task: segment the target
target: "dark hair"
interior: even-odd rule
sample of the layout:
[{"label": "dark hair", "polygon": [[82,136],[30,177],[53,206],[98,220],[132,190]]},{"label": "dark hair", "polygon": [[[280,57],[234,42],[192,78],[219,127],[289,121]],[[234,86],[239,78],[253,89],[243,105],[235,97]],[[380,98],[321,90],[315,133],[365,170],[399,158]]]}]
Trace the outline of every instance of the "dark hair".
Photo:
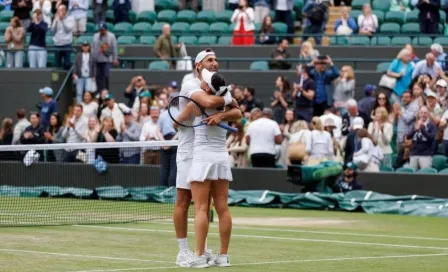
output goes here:
[{"label": "dark hair", "polygon": [[255,96],[255,89],[251,87],[246,87],[248,92],[252,95],[250,96]]},{"label": "dark hair", "polygon": [[25,109],[23,108],[19,108],[21,109],[17,110],[16,115],[18,119],[22,119],[26,117],[27,113]]},{"label": "dark hair", "polygon": [[[260,31],[262,33],[269,33],[274,32],[274,29],[272,25],[272,18],[268,15],[264,17]],[[267,25],[267,19],[270,18],[271,18],[271,24],[269,25]]]},{"label": "dark hair", "polygon": [[[224,77],[220,74],[218,73],[214,73],[211,79],[211,84],[216,91],[219,91],[221,87],[226,86],[226,82]],[[223,95],[221,96],[225,95],[226,92],[225,92],[221,94]]]},{"label": "dark hair", "polygon": [[279,39],[277,44],[279,45],[283,43],[284,40],[288,41],[288,39],[286,38],[281,38]]},{"label": "dark hair", "polygon": [[412,97],[413,95],[411,91],[409,90],[407,90],[403,92],[402,95],[406,93],[410,95],[412,99]]},{"label": "dark hair", "polygon": [[306,73],[308,76],[311,70],[309,66],[305,65],[306,66],[302,66],[302,72]]},{"label": "dark hair", "polygon": [[19,17],[15,16],[13,17],[12,17],[11,21],[13,21],[15,23],[16,27],[22,27],[21,21],[20,21]]},{"label": "dark hair", "polygon": [[283,76],[279,76],[278,78],[280,78],[283,84],[282,89],[282,93],[286,93],[290,91],[290,84],[287,77]]},{"label": "dark hair", "polygon": [[386,103],[384,107],[385,107],[389,114],[390,113],[391,113],[393,109],[392,108],[392,104],[391,106],[390,100],[387,94],[386,93],[381,91],[376,94],[375,102],[373,108],[373,112],[379,107],[380,107],[379,103],[379,99],[378,101],[380,95],[384,95],[386,98]]},{"label": "dark hair", "polygon": [[55,126],[52,126],[50,122],[50,124],[48,130],[50,132],[57,132],[61,126],[62,125],[61,123],[61,119],[59,113],[53,113],[50,115],[50,119],[52,115],[53,116],[55,117],[57,121]]},{"label": "dark hair", "polygon": [[38,118],[40,119],[40,113],[38,112],[30,112],[30,118],[33,114],[34,115]]},{"label": "dark hair", "polygon": [[80,104],[78,104],[74,106],[76,108],[77,107],[81,109],[82,112],[83,110],[83,106]]}]

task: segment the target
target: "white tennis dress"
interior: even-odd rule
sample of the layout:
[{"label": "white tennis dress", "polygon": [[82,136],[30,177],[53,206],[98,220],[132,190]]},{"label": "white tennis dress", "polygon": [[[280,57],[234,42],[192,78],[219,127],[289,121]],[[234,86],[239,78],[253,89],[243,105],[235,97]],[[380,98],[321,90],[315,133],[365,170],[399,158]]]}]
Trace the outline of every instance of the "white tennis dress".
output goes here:
[{"label": "white tennis dress", "polygon": [[[216,180],[220,179],[225,180],[232,181],[232,174],[230,164],[228,157],[228,153],[226,149],[226,140],[227,130],[224,129],[217,126],[200,126],[194,128],[194,141],[193,162],[192,162],[187,181],[190,182],[194,181],[201,182],[207,180]],[[209,116],[217,112],[217,110],[207,108],[206,112]]]}]

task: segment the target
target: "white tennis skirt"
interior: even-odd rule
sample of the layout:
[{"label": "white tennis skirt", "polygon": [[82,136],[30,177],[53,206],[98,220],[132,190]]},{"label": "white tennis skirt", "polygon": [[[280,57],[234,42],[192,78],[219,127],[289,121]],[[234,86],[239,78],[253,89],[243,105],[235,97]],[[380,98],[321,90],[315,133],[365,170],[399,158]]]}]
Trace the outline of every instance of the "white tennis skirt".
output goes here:
[{"label": "white tennis skirt", "polygon": [[206,180],[225,180],[232,181],[233,179],[229,160],[229,156],[227,152],[199,152],[193,156],[193,160],[191,166],[187,180],[190,184],[193,181],[202,182]]}]

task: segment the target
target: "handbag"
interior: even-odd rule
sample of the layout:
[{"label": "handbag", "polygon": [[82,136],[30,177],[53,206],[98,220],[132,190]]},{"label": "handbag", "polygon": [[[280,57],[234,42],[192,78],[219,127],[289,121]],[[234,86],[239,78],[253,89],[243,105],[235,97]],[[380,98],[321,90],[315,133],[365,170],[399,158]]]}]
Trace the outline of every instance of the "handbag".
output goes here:
[{"label": "handbag", "polygon": [[302,131],[302,134],[298,142],[292,143],[289,145],[288,150],[288,159],[291,161],[303,161],[307,155],[306,148],[305,144],[302,141],[302,139],[304,134]]},{"label": "handbag", "polygon": [[382,75],[382,76],[378,85],[381,87],[386,88],[392,90],[393,90],[397,82],[397,78],[392,77],[386,74]]},{"label": "handbag", "polygon": [[366,154],[358,154],[360,155],[356,155],[353,157],[353,161],[357,166],[360,170],[366,169],[370,161],[371,157]]}]

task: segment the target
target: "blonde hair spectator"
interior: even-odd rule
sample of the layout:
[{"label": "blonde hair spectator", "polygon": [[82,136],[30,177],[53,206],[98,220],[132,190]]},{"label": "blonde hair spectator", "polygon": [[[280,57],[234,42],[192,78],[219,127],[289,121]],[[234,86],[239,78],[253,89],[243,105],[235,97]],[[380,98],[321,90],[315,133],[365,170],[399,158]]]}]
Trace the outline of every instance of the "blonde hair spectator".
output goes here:
[{"label": "blonde hair spectator", "polygon": [[325,161],[332,160],[334,159],[334,155],[333,140],[329,132],[324,130],[322,122],[319,117],[313,117],[311,124],[311,128],[312,128],[310,140],[306,144],[306,150],[310,155],[307,161],[306,165],[311,166],[319,164]]},{"label": "blonde hair spectator", "polygon": [[319,56],[319,51],[315,49],[314,50],[313,44],[309,41],[304,41],[301,46],[299,58],[302,59],[306,60],[311,61],[316,57]]},{"label": "blonde hair spectator", "polygon": [[355,94],[355,88],[354,71],[352,67],[348,65],[344,65],[341,69],[340,78],[336,79],[336,83],[333,96],[334,104],[335,108],[345,108],[348,100],[353,99]]},{"label": "blonde hair spectator", "polygon": [[375,109],[374,121],[369,124],[368,128],[368,132],[372,137],[372,141],[377,144],[377,146],[382,153],[383,154],[382,165],[389,167],[392,167],[392,156],[393,151],[390,144],[392,140],[393,134],[393,126],[389,119],[389,114],[388,110],[384,107],[379,107]]}]

